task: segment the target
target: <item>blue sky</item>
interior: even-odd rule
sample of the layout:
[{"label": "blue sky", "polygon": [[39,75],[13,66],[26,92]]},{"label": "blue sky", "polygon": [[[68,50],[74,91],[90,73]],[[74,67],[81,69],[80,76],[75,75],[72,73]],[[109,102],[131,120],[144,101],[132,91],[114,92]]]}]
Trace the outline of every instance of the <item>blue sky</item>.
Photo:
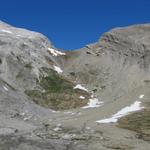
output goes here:
[{"label": "blue sky", "polygon": [[128,26],[126,25],[145,23],[150,23],[150,0],[1,0],[0,13],[0,20],[1,20],[18,27],[21,27],[40,32],[47,36],[57,48],[66,49],[70,50],[71,49],[77,49],[82,47],[87,44],[91,43],[96,42],[103,33],[115,27]]}]

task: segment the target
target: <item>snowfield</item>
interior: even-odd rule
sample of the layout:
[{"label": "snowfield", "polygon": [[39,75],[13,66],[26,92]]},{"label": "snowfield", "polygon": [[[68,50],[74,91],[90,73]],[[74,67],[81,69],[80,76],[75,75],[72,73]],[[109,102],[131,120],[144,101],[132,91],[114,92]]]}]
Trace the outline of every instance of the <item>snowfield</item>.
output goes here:
[{"label": "snowfield", "polygon": [[88,108],[94,108],[102,106],[103,102],[98,100],[97,98],[91,98],[93,99],[89,99],[89,101],[87,105],[88,106],[81,107],[85,109]]},{"label": "snowfield", "polygon": [[74,88],[74,89],[78,89],[83,90],[87,92],[89,91],[86,89],[86,88],[79,84],[77,84]]},{"label": "snowfield", "polygon": [[81,99],[85,99],[85,97],[83,96],[78,97]]},{"label": "snowfield", "polygon": [[141,99],[144,98],[144,94],[142,94],[138,97]]},{"label": "snowfield", "polygon": [[12,34],[12,32],[8,30],[3,29],[0,31],[7,33]]},{"label": "snowfield", "polygon": [[66,55],[65,53],[58,51],[52,48],[48,48],[48,49],[53,56]]},{"label": "snowfield", "polygon": [[4,90],[8,91],[8,88],[5,86],[3,86]]},{"label": "snowfield", "polygon": [[95,122],[100,123],[114,123],[118,121],[118,119],[129,114],[130,113],[136,111],[138,111],[144,108],[144,107],[141,106],[141,102],[139,101],[135,101],[134,103],[129,106],[126,107],[122,109],[115,114],[111,117],[106,119],[103,119]]},{"label": "snowfield", "polygon": [[60,67],[56,66],[54,66],[54,69],[57,73],[61,74],[63,71]]}]

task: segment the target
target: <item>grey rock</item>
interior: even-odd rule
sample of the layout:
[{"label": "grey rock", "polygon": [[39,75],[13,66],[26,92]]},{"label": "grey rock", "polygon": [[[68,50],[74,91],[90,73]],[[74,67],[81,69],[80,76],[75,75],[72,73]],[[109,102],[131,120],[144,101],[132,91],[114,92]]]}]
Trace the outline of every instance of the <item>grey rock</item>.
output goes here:
[{"label": "grey rock", "polygon": [[[144,94],[146,98],[142,100],[143,104],[149,102],[150,93],[149,89],[150,73],[150,24],[136,25],[123,28],[117,28],[105,33],[96,43],[90,44],[81,49],[73,51],[65,51],[66,55],[61,55],[55,56],[47,49],[52,48],[59,52],[45,36],[39,33],[23,29],[17,28],[0,21],[0,123],[0,150],[80,150],[106,150],[112,147],[119,147],[124,148],[124,144],[128,148],[139,150],[147,150],[150,145],[149,143],[135,137],[135,133],[117,127],[112,125],[98,125],[94,122],[101,118],[114,114],[115,112],[137,100],[140,94]],[[40,83],[42,77],[48,77],[48,71],[58,73],[54,70],[54,66],[58,66],[63,70],[63,74],[58,74],[58,79],[62,79],[74,91],[73,87],[77,84],[82,84],[88,89],[89,93],[77,90],[75,97],[84,93],[88,100],[92,92],[100,100],[104,101],[104,106],[92,109],[84,109],[80,108],[72,109],[69,113],[64,111],[55,111],[37,104],[25,91],[30,90],[32,95],[34,91],[38,91],[40,96],[46,94],[45,90]],[[70,99],[68,92],[63,90],[59,93],[49,93],[48,96],[51,99],[55,96],[63,101],[66,97]],[[53,130],[61,125],[61,130]],[[66,107],[71,108],[69,104],[65,103]],[[78,97],[72,99],[73,103]],[[42,97],[43,102],[45,97]]]}]

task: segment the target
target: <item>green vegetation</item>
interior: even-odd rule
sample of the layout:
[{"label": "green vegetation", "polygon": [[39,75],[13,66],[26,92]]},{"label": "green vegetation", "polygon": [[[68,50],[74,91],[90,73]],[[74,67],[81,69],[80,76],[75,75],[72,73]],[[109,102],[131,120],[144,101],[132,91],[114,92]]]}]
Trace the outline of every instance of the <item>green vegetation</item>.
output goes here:
[{"label": "green vegetation", "polygon": [[116,144],[118,145],[103,145],[106,147],[110,149],[117,150],[128,150],[133,149],[133,147],[128,145],[120,144]]},{"label": "green vegetation", "polygon": [[[81,107],[87,104],[89,96],[90,95],[86,92],[81,90],[73,89],[74,85],[74,84],[56,73],[55,71],[51,70],[46,70],[48,76],[44,77],[41,77],[40,81],[36,84],[41,85],[39,86],[43,88],[43,90],[26,90],[25,93],[32,98],[33,101],[38,104],[45,107],[51,108],[55,110],[61,110],[74,108],[79,107]],[[82,95],[87,99],[83,100],[82,100],[78,97]]]},{"label": "green vegetation", "polygon": [[59,92],[64,93],[62,92],[68,93],[73,92],[73,83],[63,78],[54,71],[52,70],[48,72],[48,76],[47,77],[43,77],[40,82],[41,87],[42,87],[48,92],[61,93]]},{"label": "green vegetation", "polygon": [[119,123],[118,125],[119,127],[135,131],[139,134],[139,138],[141,138],[147,141],[150,141],[150,109],[148,108],[145,109],[139,112],[136,112],[120,119],[118,122]]}]

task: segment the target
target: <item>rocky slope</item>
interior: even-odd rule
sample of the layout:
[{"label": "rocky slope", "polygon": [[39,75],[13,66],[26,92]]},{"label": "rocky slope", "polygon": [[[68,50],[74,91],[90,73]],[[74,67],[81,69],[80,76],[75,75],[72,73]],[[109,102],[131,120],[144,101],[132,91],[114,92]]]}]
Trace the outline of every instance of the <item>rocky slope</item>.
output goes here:
[{"label": "rocky slope", "polygon": [[[129,149],[138,150],[148,150],[150,145],[149,140],[150,132],[149,119],[150,113],[149,109],[150,85],[150,70],[149,66],[150,58],[150,25],[146,24],[114,29],[106,33],[94,44],[90,44],[79,50],[62,52],[57,49],[50,43],[46,37],[39,33],[33,32],[23,29],[13,27],[3,22],[0,22],[0,119],[1,123],[0,128],[0,150],[92,150],[101,150],[118,149],[125,150]],[[134,104],[140,105],[134,110],[142,110],[122,118],[117,122],[111,121],[119,114],[125,111],[132,112],[131,108],[126,106],[134,106]],[[107,117],[107,124],[101,123],[106,121]]]}]

